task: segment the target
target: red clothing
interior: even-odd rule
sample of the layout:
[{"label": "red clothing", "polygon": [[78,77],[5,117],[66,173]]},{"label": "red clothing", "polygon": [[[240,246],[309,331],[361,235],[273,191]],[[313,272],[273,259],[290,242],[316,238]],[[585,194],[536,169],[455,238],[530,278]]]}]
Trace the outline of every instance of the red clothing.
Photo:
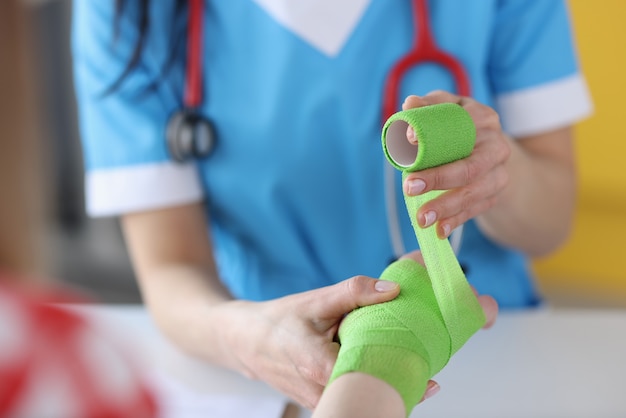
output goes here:
[{"label": "red clothing", "polygon": [[74,313],[47,303],[43,298],[37,299],[0,284],[0,417],[31,418],[128,418],[156,417],[156,404],[148,389],[141,381],[136,370],[121,350],[112,344],[112,338],[105,335],[86,319]]}]

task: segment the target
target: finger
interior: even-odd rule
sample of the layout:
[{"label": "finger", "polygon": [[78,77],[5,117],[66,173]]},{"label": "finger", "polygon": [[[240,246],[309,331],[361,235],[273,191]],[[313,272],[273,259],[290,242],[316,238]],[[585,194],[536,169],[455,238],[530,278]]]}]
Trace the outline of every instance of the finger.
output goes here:
[{"label": "finger", "polygon": [[318,374],[319,378],[315,380],[318,384],[326,386],[334,368],[339,352],[340,348],[340,344],[338,341],[338,335],[335,333],[333,337],[337,339],[329,343],[324,344],[320,350],[323,354]]},{"label": "finger", "polygon": [[411,95],[406,97],[402,105],[402,109],[405,110],[416,108],[428,105],[428,102],[424,101],[422,97],[415,95]]},{"label": "finger", "polygon": [[487,329],[493,326],[496,320],[498,314],[499,308],[498,304],[494,298],[488,295],[482,295],[478,296],[478,300],[485,314],[486,318],[486,322],[483,328]]},{"label": "finger", "polygon": [[476,140],[477,144],[484,141],[484,136],[481,132],[486,131],[490,131],[498,133],[502,133],[499,114],[491,107],[481,103],[469,97],[460,96],[444,91],[436,91],[420,97],[419,100],[413,99],[409,101],[407,97],[407,103],[414,104],[421,106],[427,106],[445,103],[455,103],[461,106],[468,112],[474,123],[477,132],[477,136]]},{"label": "finger", "polygon": [[[336,342],[330,342],[323,338],[324,341],[319,343],[314,339],[309,338],[304,344],[308,345],[302,347],[300,352],[287,354],[289,370],[292,373],[294,369],[298,375],[298,381],[305,384],[304,389],[302,393],[312,399],[319,394],[318,389],[323,388],[328,383],[338,356],[340,345]],[[284,373],[287,377],[292,379],[291,385],[295,381],[290,374]],[[308,346],[316,348],[309,349]]]},{"label": "finger", "polygon": [[498,196],[494,195],[485,198],[477,202],[466,210],[460,212],[456,215],[448,218],[443,218],[439,220],[436,228],[438,237],[443,239],[449,237],[452,231],[469,220],[474,218],[490,209],[497,204]]},{"label": "finger", "polygon": [[[463,107],[471,117],[475,125],[478,134],[479,133],[484,130],[492,130],[500,132],[502,131],[501,127],[499,114],[493,108],[476,101],[466,101]],[[481,139],[477,137],[477,142]]]},{"label": "finger", "polygon": [[421,400],[420,399],[420,403],[433,396],[440,391],[440,387],[438,383],[432,380],[428,380],[427,387],[425,392]]},{"label": "finger", "polygon": [[489,209],[493,204],[500,193],[504,189],[508,183],[509,176],[505,168],[501,166],[495,169],[488,175],[465,187],[449,190],[436,198],[429,201],[420,207],[418,214],[418,222],[423,228],[431,225],[438,220],[442,222],[446,219],[451,226],[450,220],[458,217],[457,221],[461,223],[481,212],[477,209],[484,210]]},{"label": "finger", "polygon": [[428,105],[432,105],[444,103],[456,103],[464,107],[469,104],[476,101],[468,97],[462,96],[445,91],[441,90],[435,90],[421,97],[422,101]]},{"label": "finger", "polygon": [[[431,190],[446,190],[461,187],[471,183],[476,178],[482,176],[494,165],[482,155],[478,154],[440,166],[419,171],[407,175],[403,185],[405,193],[412,195],[417,195],[416,191],[422,194]],[[415,185],[419,181],[423,182],[423,184]],[[415,186],[420,186],[417,190]]]},{"label": "finger", "polygon": [[310,317],[322,319],[337,319],[357,308],[362,306],[366,306],[388,301],[394,298],[399,294],[400,288],[398,284],[393,282],[375,279],[364,276],[357,276],[333,285],[305,293],[308,300],[302,306],[309,308],[308,313]]},{"label": "finger", "polygon": [[500,122],[498,113],[491,107],[483,104],[470,97],[460,96],[446,91],[438,90],[429,93],[424,96],[410,96],[406,98],[403,105],[403,109],[407,108],[418,107],[447,103],[455,103],[463,107],[470,115],[473,120],[477,130],[485,128],[500,128]]},{"label": "finger", "polygon": [[[426,106],[428,103],[424,101],[421,97],[414,95],[409,95],[404,101],[402,105],[402,109],[405,110]],[[413,129],[410,125],[408,125],[406,134],[408,142],[414,145],[418,144],[417,138]]]},{"label": "finger", "polygon": [[409,126],[408,124],[406,133],[407,139],[409,143],[414,145],[418,145],[418,141],[413,128],[410,124]]},{"label": "finger", "polygon": [[444,103],[456,103],[462,106],[468,105],[477,101],[467,97],[461,96],[441,90],[435,90],[423,96],[411,95],[406,97],[402,105],[403,110],[420,107]]},{"label": "finger", "polygon": [[448,190],[465,186],[474,182],[486,174],[495,167],[501,166],[507,161],[510,154],[510,146],[507,142],[495,138],[476,145],[470,156],[441,166],[427,169],[408,174],[403,184],[404,192],[411,196],[425,193],[432,190]]},{"label": "finger", "polygon": [[257,378],[268,383],[273,387],[301,405],[307,408],[312,408],[316,406],[323,391],[329,375],[326,378],[323,382],[318,382],[310,377],[315,371],[315,367],[304,367],[305,361],[299,360],[292,361],[291,360],[281,362],[278,369],[271,367],[265,369],[266,373],[260,374]]}]

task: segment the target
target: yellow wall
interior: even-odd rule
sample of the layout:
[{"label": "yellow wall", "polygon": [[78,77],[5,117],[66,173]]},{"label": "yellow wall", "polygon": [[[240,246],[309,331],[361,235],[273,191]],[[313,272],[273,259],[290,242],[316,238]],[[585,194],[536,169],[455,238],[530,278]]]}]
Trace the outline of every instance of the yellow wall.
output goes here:
[{"label": "yellow wall", "polygon": [[600,301],[613,305],[626,306],[626,25],[626,0],[569,0],[582,68],[589,84],[595,107],[594,116],[576,126],[576,141],[580,172],[579,202],[573,235],[567,245],[553,256],[535,263],[541,285],[549,296],[553,294]]}]

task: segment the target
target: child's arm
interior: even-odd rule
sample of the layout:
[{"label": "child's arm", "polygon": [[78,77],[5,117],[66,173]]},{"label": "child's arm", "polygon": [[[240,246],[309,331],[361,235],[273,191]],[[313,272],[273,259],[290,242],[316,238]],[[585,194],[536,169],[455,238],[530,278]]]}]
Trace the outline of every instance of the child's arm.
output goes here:
[{"label": "child's arm", "polygon": [[390,385],[384,381],[370,375],[359,372],[354,372],[340,376],[327,387],[321,398],[319,403],[314,412],[312,418],[338,418],[342,417],[377,418],[383,417],[392,418],[405,418],[405,408],[403,400],[397,391]]}]

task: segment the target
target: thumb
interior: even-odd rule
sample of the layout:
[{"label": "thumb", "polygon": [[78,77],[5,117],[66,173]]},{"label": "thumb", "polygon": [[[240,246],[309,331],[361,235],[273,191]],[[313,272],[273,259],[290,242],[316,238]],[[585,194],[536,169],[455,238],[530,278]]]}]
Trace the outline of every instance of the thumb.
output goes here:
[{"label": "thumb", "polygon": [[405,98],[405,99],[402,105],[402,110],[406,110],[410,109],[415,108],[426,106],[430,103],[429,102],[423,98],[419,96],[414,95],[410,95]]},{"label": "thumb", "polygon": [[346,314],[359,307],[371,305],[391,300],[399,294],[400,290],[400,286],[396,283],[390,281],[380,280],[364,276],[356,276],[333,285],[312,291],[317,293],[316,297],[312,298],[309,304],[311,316],[319,318],[333,320],[340,319]]}]

